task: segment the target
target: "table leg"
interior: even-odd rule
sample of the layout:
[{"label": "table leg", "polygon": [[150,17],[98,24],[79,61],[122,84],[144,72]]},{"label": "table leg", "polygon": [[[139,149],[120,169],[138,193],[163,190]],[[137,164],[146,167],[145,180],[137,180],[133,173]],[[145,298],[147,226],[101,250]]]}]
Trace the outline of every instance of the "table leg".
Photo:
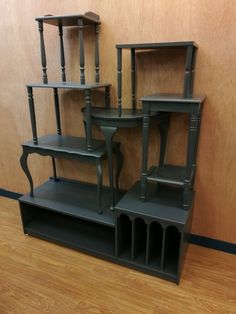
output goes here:
[{"label": "table leg", "polygon": [[86,128],[86,137],[87,149],[88,151],[92,151],[93,150],[92,145],[92,131],[91,114],[91,91],[88,89],[86,89],[85,92],[85,122],[84,124]]},{"label": "table leg", "polygon": [[148,153],[148,149],[149,129],[150,121],[149,112],[149,108],[148,104],[143,104],[144,115],[143,116],[143,127],[142,146],[142,166],[141,181],[140,194],[140,198],[144,201],[146,200],[147,182],[147,171]]},{"label": "table leg", "polygon": [[190,115],[189,130],[188,143],[187,152],[186,173],[184,185],[183,198],[183,207],[187,209],[189,207],[190,203],[190,195],[192,188],[193,179],[194,173],[193,164],[194,166],[195,160],[196,147],[198,136],[198,114],[195,113]]},{"label": "table leg", "polygon": [[101,160],[99,159],[97,159],[96,164],[97,180],[98,184],[97,185],[97,200],[99,208],[98,209],[98,213],[101,214],[102,214],[103,210],[102,209],[102,173]]},{"label": "table leg", "polygon": [[30,185],[30,195],[31,197],[35,196],[33,194],[33,182],[32,177],[29,170],[27,160],[28,156],[28,152],[23,148],[23,152],[20,158],[20,162],[22,169],[27,177],[28,180]]},{"label": "table leg", "polygon": [[101,130],[105,138],[107,154],[108,158],[109,172],[109,179],[111,194],[111,207],[110,205],[111,210],[114,210],[115,200],[114,181],[113,173],[112,154],[112,139],[114,135],[117,130],[117,127],[103,126],[101,126]]},{"label": "table leg", "polygon": [[53,179],[55,182],[58,181],[57,173],[56,168],[56,162],[55,157],[52,157],[52,161],[53,171]]},{"label": "table leg", "polygon": [[120,150],[120,144],[119,144],[115,152],[116,160],[117,160],[117,164],[115,180],[115,185],[117,193],[119,194],[119,181],[120,175],[123,165],[123,156]]},{"label": "table leg", "polygon": [[160,142],[160,150],[159,163],[159,167],[163,167],[165,158],[166,147],[168,135],[170,120],[170,116],[168,115],[164,120],[159,122]]}]

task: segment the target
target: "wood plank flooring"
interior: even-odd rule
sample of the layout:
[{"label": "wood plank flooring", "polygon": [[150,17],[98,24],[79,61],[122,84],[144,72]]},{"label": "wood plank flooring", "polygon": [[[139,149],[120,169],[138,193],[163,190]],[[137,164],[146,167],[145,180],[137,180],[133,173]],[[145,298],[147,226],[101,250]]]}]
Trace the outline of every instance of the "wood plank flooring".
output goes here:
[{"label": "wood plank flooring", "polygon": [[178,285],[114,264],[29,236],[25,236],[22,230],[18,202],[0,196],[0,314],[18,313],[23,314],[41,314],[45,313],[56,314],[72,314],[103,313],[120,314],[139,313],[146,314],[179,313],[183,314],[188,313],[236,313],[236,256],[194,245],[190,245],[180,284]]}]

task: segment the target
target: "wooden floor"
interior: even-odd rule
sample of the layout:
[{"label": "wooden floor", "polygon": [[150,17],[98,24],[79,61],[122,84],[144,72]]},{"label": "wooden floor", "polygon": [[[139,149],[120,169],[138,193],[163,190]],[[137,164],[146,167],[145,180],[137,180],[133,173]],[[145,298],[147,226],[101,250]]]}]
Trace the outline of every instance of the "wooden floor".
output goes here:
[{"label": "wooden floor", "polygon": [[16,313],[25,314],[43,313],[58,314],[63,313],[68,314],[105,313],[136,313],[199,313],[236,313],[236,256],[213,250],[193,245],[190,246],[179,286],[175,284],[123,267],[82,254],[78,252],[28,236],[24,235],[22,231],[19,210],[17,201],[0,197],[0,314]]}]

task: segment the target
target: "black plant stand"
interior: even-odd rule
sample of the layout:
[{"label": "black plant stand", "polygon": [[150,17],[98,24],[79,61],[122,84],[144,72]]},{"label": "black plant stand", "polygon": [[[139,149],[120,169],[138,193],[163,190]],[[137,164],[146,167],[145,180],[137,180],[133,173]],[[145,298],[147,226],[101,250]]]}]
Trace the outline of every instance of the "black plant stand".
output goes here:
[{"label": "black plant stand", "polygon": [[[143,134],[142,157],[141,191],[141,199],[146,200],[147,181],[152,182],[170,184],[177,186],[183,187],[183,195],[182,206],[187,209],[191,204],[191,192],[193,188],[193,183],[195,175],[196,163],[196,158],[200,127],[201,113],[205,97],[184,97],[181,95],[157,94],[140,98],[142,101],[144,115],[143,124]],[[159,167],[152,166],[150,170],[147,169],[148,153],[148,138],[150,122],[150,111],[165,112],[173,112],[188,113],[190,116],[189,122],[188,141],[186,164],[184,167],[163,164],[163,160],[159,163]]]}]

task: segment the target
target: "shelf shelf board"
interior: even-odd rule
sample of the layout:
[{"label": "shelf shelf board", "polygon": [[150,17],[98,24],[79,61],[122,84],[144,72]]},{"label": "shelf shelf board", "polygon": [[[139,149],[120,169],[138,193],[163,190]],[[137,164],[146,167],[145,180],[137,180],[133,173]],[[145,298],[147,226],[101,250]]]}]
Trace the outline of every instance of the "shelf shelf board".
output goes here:
[{"label": "shelf shelf board", "polygon": [[34,190],[34,196],[32,197],[28,194],[23,196],[19,199],[19,203],[28,204],[32,206],[46,209],[58,213],[79,218],[86,220],[113,227],[115,226],[115,219],[114,212],[110,211],[110,190],[107,188],[103,188],[102,196],[103,214],[98,214],[98,204],[96,204],[96,200],[97,192],[96,185],[88,184],[75,181],[69,181],[59,180],[57,183],[53,180],[48,180],[42,185],[38,187]]},{"label": "shelf shelf board", "polygon": [[203,103],[205,99],[205,96],[201,95],[197,95],[193,97],[184,97],[183,94],[179,94],[175,93],[171,94],[167,93],[157,93],[155,94],[149,95],[141,97],[140,99],[141,101],[154,102],[170,102],[178,104],[179,103],[196,104],[194,103],[200,104],[198,103]]},{"label": "shelf shelf board", "polygon": [[168,42],[150,43],[138,43],[122,44],[118,44],[117,43],[116,48],[131,49],[141,50],[145,49],[149,49],[168,48],[185,48],[189,46],[192,46],[196,48],[199,46],[193,41],[182,41],[180,42]]},{"label": "shelf shelf board", "polygon": [[[83,157],[89,157],[100,158],[106,155],[106,150],[105,141],[99,140],[93,140],[93,150],[88,152],[86,144],[86,139],[81,137],[68,136],[58,135],[46,135],[38,138],[38,144],[34,144],[33,140],[22,144],[23,148],[24,147],[30,148],[34,152],[46,150],[52,152],[57,152],[65,154],[77,155]],[[115,142],[112,143],[112,149],[118,144]]]},{"label": "shelf shelf board", "polygon": [[185,176],[186,170],[185,172],[185,167],[168,165],[164,165],[163,167],[157,167],[153,166],[149,171],[147,178],[148,181],[153,182],[159,182],[163,183],[172,184],[180,186],[184,185]]},{"label": "shelf shelf board", "polygon": [[[187,221],[189,216],[190,210],[186,210],[182,208],[182,188],[173,187],[167,186],[161,186],[158,191],[156,184],[149,184],[148,190],[149,194],[146,201],[144,203],[140,198],[140,182],[137,182],[124,196],[116,205],[116,209],[121,212],[124,213],[147,217],[152,220],[159,220],[164,222],[181,225],[185,225]],[[194,194],[192,191],[192,199]]]},{"label": "shelf shelf board", "polygon": [[99,17],[99,16],[91,12],[88,12],[84,14],[63,15],[46,15],[38,17],[35,18],[36,21],[41,21],[47,24],[50,24],[56,26],[62,25],[63,26],[78,26],[78,19],[82,19],[85,26],[86,25],[100,24]]},{"label": "shelf shelf board", "polygon": [[45,83],[37,82],[35,83],[28,83],[27,82],[26,87],[39,88],[49,88],[68,89],[82,90],[91,89],[97,89],[107,87],[112,85],[108,83],[91,83],[81,84],[77,82],[53,82]]}]

